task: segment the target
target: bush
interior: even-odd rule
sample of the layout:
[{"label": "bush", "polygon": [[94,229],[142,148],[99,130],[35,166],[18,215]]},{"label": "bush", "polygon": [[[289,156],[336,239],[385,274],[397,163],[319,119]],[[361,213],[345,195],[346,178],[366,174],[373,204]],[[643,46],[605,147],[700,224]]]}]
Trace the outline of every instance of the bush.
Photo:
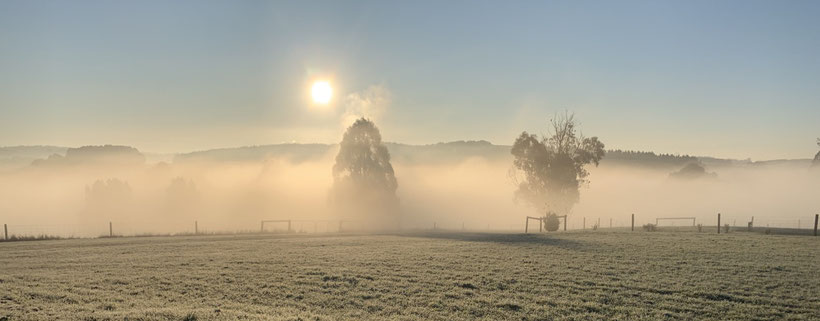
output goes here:
[{"label": "bush", "polygon": [[643,225],[643,229],[646,231],[651,232],[653,232],[657,230],[657,228],[656,224],[652,224],[651,223]]},{"label": "bush", "polygon": [[560,223],[558,217],[555,213],[551,212],[546,216],[545,223],[545,229],[548,231],[556,231],[559,229]]}]

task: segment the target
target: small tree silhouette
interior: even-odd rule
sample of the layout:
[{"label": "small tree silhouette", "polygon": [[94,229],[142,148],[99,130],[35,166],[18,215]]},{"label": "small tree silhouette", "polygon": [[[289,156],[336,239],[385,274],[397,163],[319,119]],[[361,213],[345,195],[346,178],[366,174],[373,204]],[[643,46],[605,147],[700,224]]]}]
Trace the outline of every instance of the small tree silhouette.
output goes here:
[{"label": "small tree silhouette", "polygon": [[171,214],[176,215],[189,214],[200,201],[200,194],[194,182],[183,177],[176,177],[171,182],[169,186],[166,190],[166,208]]},{"label": "small tree silhouette", "polygon": [[707,172],[703,164],[699,162],[690,162],[679,170],[670,174],[669,177],[674,179],[685,180],[691,180],[707,178],[716,178],[717,174],[713,172]]},{"label": "small tree silhouette", "polygon": [[132,190],[127,182],[117,179],[109,179],[107,180],[97,180],[91,185],[85,187],[85,212],[93,218],[102,217],[106,218],[123,217],[130,208],[130,203],[132,195]]}]

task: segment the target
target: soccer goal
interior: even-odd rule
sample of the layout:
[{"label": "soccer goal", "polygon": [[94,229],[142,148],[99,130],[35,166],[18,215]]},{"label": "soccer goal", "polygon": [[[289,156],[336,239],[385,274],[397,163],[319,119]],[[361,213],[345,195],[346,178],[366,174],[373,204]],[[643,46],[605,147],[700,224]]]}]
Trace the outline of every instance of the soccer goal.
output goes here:
[{"label": "soccer goal", "polygon": [[289,234],[292,230],[292,221],[290,220],[262,220],[260,226],[260,232],[265,232],[265,227],[266,223],[269,224],[277,224],[281,225],[286,224],[287,226],[287,231]]},{"label": "soccer goal", "polygon": [[656,218],[656,226],[659,226],[659,222],[662,220],[691,220],[692,222],[692,226],[695,226],[696,224],[696,218],[694,217],[669,217],[667,218]]}]

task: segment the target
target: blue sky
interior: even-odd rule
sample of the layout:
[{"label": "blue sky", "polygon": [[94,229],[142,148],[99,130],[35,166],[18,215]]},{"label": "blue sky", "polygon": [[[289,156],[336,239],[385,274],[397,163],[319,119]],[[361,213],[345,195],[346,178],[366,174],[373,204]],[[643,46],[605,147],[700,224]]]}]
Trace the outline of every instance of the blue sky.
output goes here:
[{"label": "blue sky", "polygon": [[[353,97],[363,97],[372,87],[389,95],[376,118],[385,140],[416,144],[483,139],[509,145],[521,131],[543,132],[551,115],[566,110],[575,112],[586,135],[597,135],[611,148],[755,159],[810,158],[816,151],[815,138],[820,136],[820,18],[820,1],[576,1],[554,2],[408,1],[400,2],[306,1],[279,3],[264,1],[0,1],[0,145],[43,144],[75,146],[106,143],[132,145],[146,151],[169,152],[221,147],[288,142],[337,142]],[[323,109],[311,104],[307,88],[314,79],[329,79],[334,87],[334,104]]]}]

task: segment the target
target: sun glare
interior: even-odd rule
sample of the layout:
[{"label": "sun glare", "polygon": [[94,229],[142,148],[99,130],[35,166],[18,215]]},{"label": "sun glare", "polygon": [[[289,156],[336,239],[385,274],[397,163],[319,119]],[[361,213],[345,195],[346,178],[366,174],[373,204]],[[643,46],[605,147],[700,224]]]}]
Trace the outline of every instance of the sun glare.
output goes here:
[{"label": "sun glare", "polygon": [[314,102],[320,104],[327,104],[331,100],[332,94],[332,88],[328,82],[324,81],[316,81],[312,86],[311,92],[312,96]]}]

